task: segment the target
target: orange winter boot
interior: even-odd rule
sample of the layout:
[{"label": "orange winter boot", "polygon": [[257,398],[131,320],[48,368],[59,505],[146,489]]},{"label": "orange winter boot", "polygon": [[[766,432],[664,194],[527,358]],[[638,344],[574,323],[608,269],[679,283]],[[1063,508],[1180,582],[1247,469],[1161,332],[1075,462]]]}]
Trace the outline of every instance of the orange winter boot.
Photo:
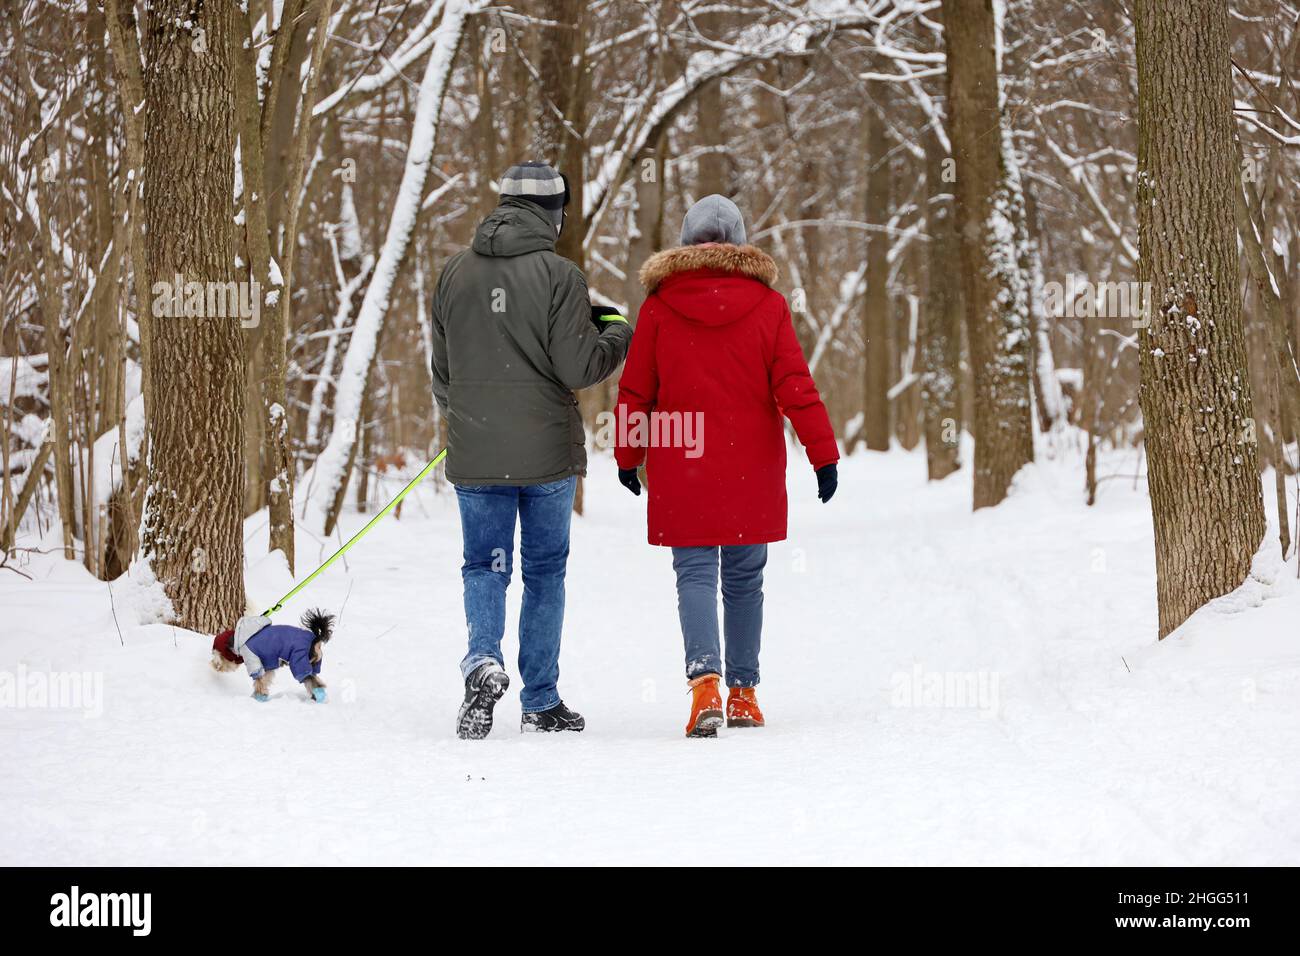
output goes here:
[{"label": "orange winter boot", "polygon": [[726,709],[726,726],[731,727],[764,727],[764,717],[758,705],[754,687],[746,688],[732,687],[729,692]]},{"label": "orange winter boot", "polygon": [[688,685],[692,692],[692,706],[690,718],[686,728],[686,736],[691,737],[715,737],[718,729],[724,721],[721,699],[718,686],[719,674],[706,674],[688,681]]}]

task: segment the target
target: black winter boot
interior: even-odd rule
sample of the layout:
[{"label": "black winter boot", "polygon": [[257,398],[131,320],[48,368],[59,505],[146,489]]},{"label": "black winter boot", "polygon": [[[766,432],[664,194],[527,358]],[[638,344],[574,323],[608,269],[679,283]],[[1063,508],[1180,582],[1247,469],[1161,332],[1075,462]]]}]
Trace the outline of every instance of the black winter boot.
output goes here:
[{"label": "black winter boot", "polygon": [[456,733],[462,739],[484,739],[492,728],[493,709],[497,701],[503,696],[509,685],[509,677],[500,665],[493,661],[488,661],[477,667],[465,680],[465,697],[458,714]]},{"label": "black winter boot", "polygon": [[522,714],[521,731],[529,732],[582,731],[585,727],[585,720],[581,715],[569,709],[562,702],[548,710],[530,713],[526,712]]}]

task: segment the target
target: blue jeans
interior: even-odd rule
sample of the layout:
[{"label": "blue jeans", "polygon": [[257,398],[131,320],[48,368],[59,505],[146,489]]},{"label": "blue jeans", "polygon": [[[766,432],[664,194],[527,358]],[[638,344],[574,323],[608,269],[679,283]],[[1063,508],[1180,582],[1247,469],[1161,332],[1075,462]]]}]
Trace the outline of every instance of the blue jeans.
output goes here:
[{"label": "blue jeans", "polygon": [[762,629],[763,573],[767,558],[767,544],[673,548],[673,565],[677,579],[679,616],[685,644],[686,672],[688,679],[707,674],[723,674],[719,636],[717,601],[720,563],[724,616],[725,646],[725,681],[728,687],[755,687],[759,682],[759,655]]},{"label": "blue jeans", "polygon": [[489,659],[503,665],[501,645],[505,627],[505,599],[512,572],[516,513],[519,517],[523,591],[519,628],[519,670],[524,683],[521,698],[523,712],[544,711],[562,702],[557,690],[571,514],[576,486],[576,476],[553,482],[529,486],[456,486],[464,542],[462,570],[465,612],[468,629],[468,651],[460,665],[464,678]]}]

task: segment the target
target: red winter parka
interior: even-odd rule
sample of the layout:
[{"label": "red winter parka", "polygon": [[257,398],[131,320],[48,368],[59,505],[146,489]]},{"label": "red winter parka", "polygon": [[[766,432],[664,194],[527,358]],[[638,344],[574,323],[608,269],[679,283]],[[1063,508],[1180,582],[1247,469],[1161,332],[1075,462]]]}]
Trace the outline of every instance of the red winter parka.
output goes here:
[{"label": "red winter parka", "polygon": [[839,451],[830,421],[803,356],[785,298],[773,288],[778,268],[769,256],[753,246],[707,243],[664,250],[647,260],[639,275],[649,294],[641,308],[619,389],[615,420],[616,460],[624,470],[646,463],[649,543],[667,546],[753,545],[785,539],[787,529],[786,452],[782,415],[788,417],[814,469],[838,461]]}]

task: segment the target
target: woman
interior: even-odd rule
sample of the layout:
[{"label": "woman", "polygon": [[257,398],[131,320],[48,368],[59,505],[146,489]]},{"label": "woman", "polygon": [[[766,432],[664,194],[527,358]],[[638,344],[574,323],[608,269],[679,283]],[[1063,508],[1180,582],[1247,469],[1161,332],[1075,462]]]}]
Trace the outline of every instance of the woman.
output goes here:
[{"label": "woman", "polygon": [[774,260],[746,242],[741,211],[724,196],[711,195],[694,204],[683,221],[681,246],[654,254],[639,272],[649,295],[641,308],[618,395],[617,459],[620,481],[636,495],[642,490],[636,469],[645,461],[649,492],[648,537],[651,544],[672,547],[692,707],[686,735],[712,738],[724,719],[718,683],[724,669],[716,614],[720,567],[724,614],[728,727],[764,726],[756,698],[762,619],[762,577],[769,543],[786,537],[785,440],[781,414],[788,417],[816,473],[821,501],[828,501],[836,489],[839,452],[833,430],[802,353],[785,298],[772,287],[778,275]]}]

